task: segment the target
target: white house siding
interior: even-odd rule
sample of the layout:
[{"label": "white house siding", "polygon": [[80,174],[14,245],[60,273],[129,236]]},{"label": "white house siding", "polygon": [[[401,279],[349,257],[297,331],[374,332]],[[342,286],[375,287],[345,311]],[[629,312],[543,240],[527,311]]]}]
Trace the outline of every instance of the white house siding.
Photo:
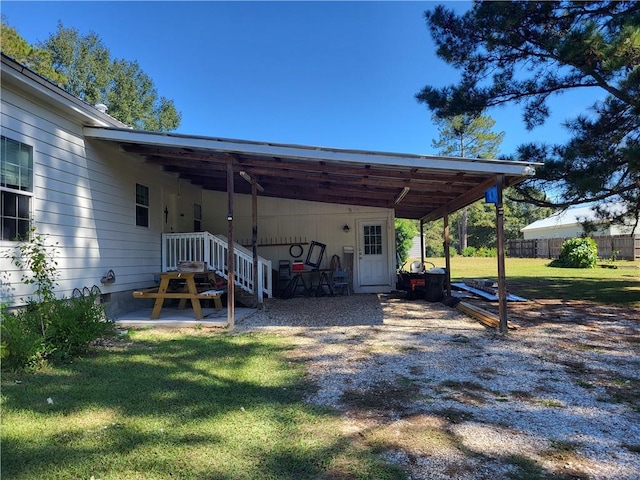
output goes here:
[{"label": "white house siding", "polygon": [[[98,285],[103,293],[127,292],[153,282],[153,273],[160,269],[160,239],[164,227],[164,197],[178,194],[176,177],[163,173],[158,167],[145,164],[98,142],[85,143],[79,122],[66,118],[43,104],[30,101],[3,85],[2,96],[2,135],[33,147],[34,173],[34,192],[32,211],[38,232],[47,235],[47,244],[57,244],[56,253],[57,269],[60,275],[56,291],[59,296],[70,296],[74,288]],[[15,304],[21,304],[34,288],[20,283],[21,274],[3,254],[0,258],[0,270],[7,273],[7,278],[3,279],[4,294],[11,293]],[[135,227],[135,183],[140,183],[150,187],[150,228]],[[105,287],[99,280],[110,268],[116,273],[116,283]],[[0,241],[0,249],[5,252],[16,246],[15,242]]]},{"label": "white house siding", "polygon": [[[354,272],[353,279],[355,292],[361,293],[389,291],[394,281],[395,234],[393,209],[353,206],[274,198],[258,196],[258,245],[273,244],[269,246],[260,246],[257,251],[259,255],[272,261],[273,268],[277,268],[279,260],[305,260],[308,250],[308,245],[302,245],[304,252],[300,259],[292,258],[290,254],[290,243],[308,243],[316,241],[327,245],[321,268],[328,268],[333,255],[339,255],[344,268],[352,260]],[[385,253],[388,265],[388,280],[381,285],[362,287],[358,284],[358,236],[359,222],[380,221],[386,223],[387,248]],[[203,191],[203,223],[205,229],[214,233],[226,233],[228,228],[226,217],[227,211],[227,198],[226,193]],[[234,195],[234,237],[238,242],[250,244],[252,236],[252,220],[251,195]],[[344,247],[352,247],[354,252],[352,259],[344,253]],[[349,232],[345,233],[343,229],[345,225],[349,225]],[[272,245],[284,242],[287,245]]]},{"label": "white house siding", "polygon": [[[59,107],[3,82],[2,89],[2,135],[33,147],[34,179],[32,213],[38,232],[45,235],[48,245],[55,245],[58,279],[57,296],[71,296],[74,289],[97,285],[110,299],[109,309],[113,314],[128,307],[124,304],[132,302],[130,291],[154,284],[154,274],[161,269],[161,233],[193,231],[193,203],[202,205],[202,229],[217,233],[226,233],[226,193],[209,192],[162,171],[160,167],[142,162],[138,156],[129,156],[112,143],[83,139],[81,118],[70,108],[61,111]],[[259,238],[268,243],[300,242],[307,243],[314,240],[328,245],[322,266],[327,267],[332,256],[337,254],[357,272],[358,266],[358,229],[363,221],[380,222],[386,225],[388,280],[379,285],[359,288],[354,274],[355,291],[388,291],[394,283],[394,246],[393,209],[347,206],[259,197]],[[0,295],[15,304],[23,304],[35,288],[21,283],[22,274],[3,253],[0,257]],[[236,198],[235,218],[236,238],[251,240],[251,197],[239,194]],[[135,226],[135,183],[150,187],[150,228]],[[288,246],[261,246],[258,253],[276,263],[281,259],[291,259]],[[116,272],[116,283],[102,286],[100,280],[109,270]],[[7,254],[17,246],[16,242],[0,241],[0,251]],[[352,247],[354,254],[345,256],[344,247]],[[351,229],[347,234],[342,230],[345,224]]]},{"label": "white house siding", "polygon": [[420,234],[412,239],[412,244],[408,252],[408,258],[420,258],[422,257],[421,250],[421,239]]},{"label": "white house siding", "polygon": [[[194,204],[200,204],[204,212],[205,208],[203,201],[203,192],[201,188],[193,185],[190,182],[173,177],[169,184],[163,187],[163,196],[162,217],[164,222],[164,207],[167,206],[168,216],[168,220],[165,224],[164,231],[168,233],[177,232],[194,232]],[[206,230],[203,226],[202,230]]]}]

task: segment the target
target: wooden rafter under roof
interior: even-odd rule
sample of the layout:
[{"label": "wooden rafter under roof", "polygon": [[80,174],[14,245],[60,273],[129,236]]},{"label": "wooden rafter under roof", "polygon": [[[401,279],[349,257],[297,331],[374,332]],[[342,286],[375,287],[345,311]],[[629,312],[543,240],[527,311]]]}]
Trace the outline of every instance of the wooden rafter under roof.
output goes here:
[{"label": "wooden rafter under roof", "polygon": [[[137,131],[127,129],[86,127],[84,132],[87,137],[118,143],[123,151],[140,157],[144,161],[155,164],[202,188],[217,191],[226,191],[226,178],[227,166],[230,161],[237,176],[243,171],[255,178],[264,189],[261,195],[279,198],[389,208],[394,208],[398,218],[433,220],[467,205],[483,197],[484,191],[494,185],[496,175],[504,173],[506,186],[517,183],[533,172],[536,164],[498,160],[470,159],[321,148]],[[235,193],[251,194],[251,185],[238,179],[235,183]]]}]

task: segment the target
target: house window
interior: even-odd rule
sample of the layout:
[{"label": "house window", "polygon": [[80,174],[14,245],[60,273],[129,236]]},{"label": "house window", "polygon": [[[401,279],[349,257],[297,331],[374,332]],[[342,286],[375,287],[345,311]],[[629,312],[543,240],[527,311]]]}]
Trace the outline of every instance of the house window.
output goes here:
[{"label": "house window", "polygon": [[140,184],[136,184],[136,226],[149,227],[149,187]]},{"label": "house window", "polygon": [[0,239],[5,240],[15,240],[28,234],[30,228],[31,200],[33,193],[33,150],[31,146],[22,143],[2,136],[0,149]]},{"label": "house window", "polygon": [[202,230],[202,206],[199,204],[194,204],[194,232],[201,232]]}]

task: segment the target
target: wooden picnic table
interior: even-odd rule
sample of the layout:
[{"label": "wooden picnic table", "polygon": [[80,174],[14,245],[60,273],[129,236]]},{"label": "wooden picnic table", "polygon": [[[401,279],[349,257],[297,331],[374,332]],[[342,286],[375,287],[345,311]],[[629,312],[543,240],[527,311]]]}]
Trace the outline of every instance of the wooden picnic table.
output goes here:
[{"label": "wooden picnic table", "polygon": [[[216,309],[222,309],[221,296],[226,292],[226,288],[213,287],[210,282],[216,280],[215,272],[185,272],[173,271],[159,273],[160,283],[158,287],[133,292],[134,298],[155,298],[155,304],[151,315],[151,319],[158,319],[160,315],[165,299],[179,299],[178,309],[184,309],[186,305],[187,300],[190,300],[196,320],[203,318],[200,300],[205,299],[213,300]],[[172,280],[177,280],[184,281],[182,287],[177,290],[170,289],[170,284]],[[205,277],[206,281],[204,289],[198,287],[196,280],[197,277]]]}]

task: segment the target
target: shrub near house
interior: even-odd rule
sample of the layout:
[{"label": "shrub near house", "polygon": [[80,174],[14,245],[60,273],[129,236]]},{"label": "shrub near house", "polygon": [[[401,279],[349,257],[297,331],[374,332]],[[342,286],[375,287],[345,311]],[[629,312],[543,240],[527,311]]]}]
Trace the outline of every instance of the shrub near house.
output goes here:
[{"label": "shrub near house", "polygon": [[36,233],[36,229],[32,228],[28,238],[19,244],[20,255],[11,256],[13,263],[23,271],[22,282],[28,285],[36,285],[34,297],[29,300],[25,308],[10,312],[6,306],[1,306],[2,321],[0,325],[1,339],[0,357],[4,369],[18,370],[28,368],[35,368],[51,361],[56,362],[65,361],[85,352],[90,342],[99,337],[113,332],[113,323],[106,321],[103,305],[97,302],[97,294],[92,294],[78,298],[56,298],[53,288],[57,285],[56,248],[46,245],[44,236]]},{"label": "shrub near house", "polygon": [[596,242],[593,238],[587,237],[581,238],[574,238],[564,241],[562,247],[561,252],[558,259],[550,263],[550,266],[556,267],[575,268],[595,268],[598,256],[597,255],[598,252]]}]

